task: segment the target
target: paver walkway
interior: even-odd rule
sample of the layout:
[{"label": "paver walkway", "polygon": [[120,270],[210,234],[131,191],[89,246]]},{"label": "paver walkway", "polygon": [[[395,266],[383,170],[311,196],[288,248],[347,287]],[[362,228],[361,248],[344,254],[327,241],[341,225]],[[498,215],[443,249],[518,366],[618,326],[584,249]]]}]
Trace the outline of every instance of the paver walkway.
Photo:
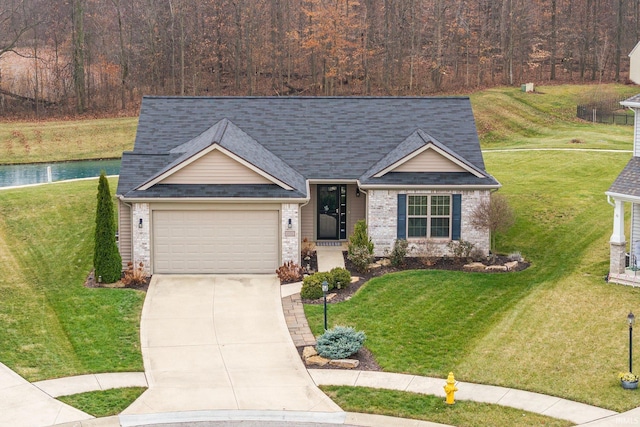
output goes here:
[{"label": "paver walkway", "polygon": [[149,389],[121,415],[121,422],[128,420],[127,416],[170,412],[232,409],[249,410],[275,409],[294,411],[341,412],[340,408],[317,388],[304,367],[288,333],[282,310],[279,281],[275,275],[210,276],[172,276],[154,275],[144,303],[141,322],[141,345]]}]

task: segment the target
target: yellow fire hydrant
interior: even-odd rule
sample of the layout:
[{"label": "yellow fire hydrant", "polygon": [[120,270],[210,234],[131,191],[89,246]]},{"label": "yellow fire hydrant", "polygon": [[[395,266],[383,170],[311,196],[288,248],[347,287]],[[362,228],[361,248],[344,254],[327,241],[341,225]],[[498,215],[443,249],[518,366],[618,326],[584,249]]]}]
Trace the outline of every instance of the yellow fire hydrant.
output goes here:
[{"label": "yellow fire hydrant", "polygon": [[449,372],[447,380],[445,386],[444,384],[444,389],[446,396],[446,401],[444,401],[448,404],[454,404],[455,402],[454,397],[454,393],[459,390],[457,389],[455,385],[455,380],[453,372]]}]

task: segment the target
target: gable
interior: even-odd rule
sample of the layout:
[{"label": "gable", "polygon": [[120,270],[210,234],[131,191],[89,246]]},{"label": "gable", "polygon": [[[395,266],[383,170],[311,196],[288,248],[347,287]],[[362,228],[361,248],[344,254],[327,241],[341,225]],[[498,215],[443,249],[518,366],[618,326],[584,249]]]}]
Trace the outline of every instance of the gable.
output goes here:
[{"label": "gable", "polygon": [[159,182],[161,184],[271,184],[272,182],[247,166],[232,158],[218,149],[211,151],[168,176]]},{"label": "gable", "polygon": [[466,172],[467,170],[441,154],[430,148],[429,148],[409,159],[392,170],[394,172]]}]

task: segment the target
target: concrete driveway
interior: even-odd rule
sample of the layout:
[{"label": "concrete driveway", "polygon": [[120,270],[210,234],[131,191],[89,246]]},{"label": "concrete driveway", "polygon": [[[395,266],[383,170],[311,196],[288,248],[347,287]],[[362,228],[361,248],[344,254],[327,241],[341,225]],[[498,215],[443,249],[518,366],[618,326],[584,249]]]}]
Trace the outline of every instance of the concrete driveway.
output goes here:
[{"label": "concrete driveway", "polygon": [[342,410],[316,387],[300,359],[287,329],[282,310],[279,281],[275,275],[207,276],[182,276],[154,275],[143,308],[141,323],[141,345],[149,389],[121,414],[125,416],[129,415],[189,411],[226,410],[270,410],[336,412]]}]

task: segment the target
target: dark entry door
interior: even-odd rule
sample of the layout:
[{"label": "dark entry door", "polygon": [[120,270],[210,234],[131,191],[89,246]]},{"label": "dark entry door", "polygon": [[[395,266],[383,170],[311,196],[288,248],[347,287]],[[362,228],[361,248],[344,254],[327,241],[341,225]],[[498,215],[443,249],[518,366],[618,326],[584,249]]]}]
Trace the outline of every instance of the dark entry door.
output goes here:
[{"label": "dark entry door", "polygon": [[320,240],[333,240],[346,239],[346,185],[328,185],[322,184],[317,186],[318,196],[317,238]]}]

